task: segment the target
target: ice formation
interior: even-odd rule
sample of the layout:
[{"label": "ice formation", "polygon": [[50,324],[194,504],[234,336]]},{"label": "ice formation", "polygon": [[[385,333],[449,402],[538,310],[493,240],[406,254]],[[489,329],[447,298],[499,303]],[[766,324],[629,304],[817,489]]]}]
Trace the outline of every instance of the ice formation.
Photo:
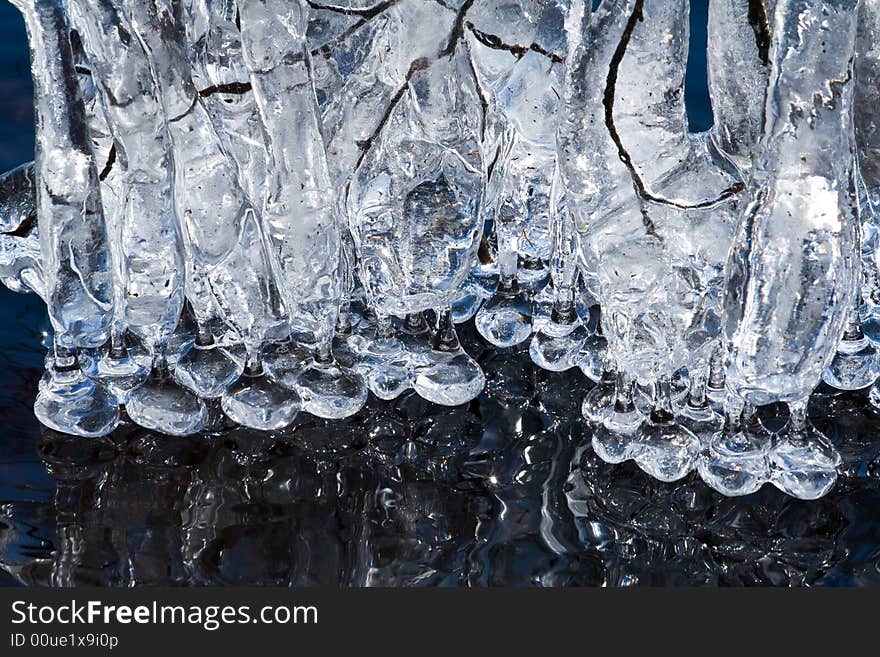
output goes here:
[{"label": "ice formation", "polygon": [[[112,432],[123,404],[131,421],[176,436],[213,430],[220,415],[253,429],[282,430],[302,411],[330,420],[354,415],[370,393],[389,400],[409,388],[438,405],[462,405],[480,395],[486,377],[458,339],[456,324],[472,319],[480,336],[499,349],[522,349],[541,367],[594,380],[582,407],[593,449],[608,462],[631,460],[659,480],[676,481],[695,469],[709,485],[727,495],[748,494],[768,482],[796,497],[821,497],[837,479],[838,450],[807,418],[808,398],[820,381],[842,390],[867,390],[867,403],[880,407],[880,299],[876,215],[880,165],[876,113],[880,5],[874,0],[715,0],[710,4],[706,61],[714,124],[703,134],[689,131],[684,79],[692,49],[687,0],[346,0],[190,0],[174,3],[127,0],[13,0],[26,19],[31,46],[38,134],[36,160],[0,176],[0,279],[14,291],[36,291],[46,302],[56,341],[35,409],[41,422],[79,436]],[[788,404],[788,425],[773,433],[754,419],[757,405]]]}]

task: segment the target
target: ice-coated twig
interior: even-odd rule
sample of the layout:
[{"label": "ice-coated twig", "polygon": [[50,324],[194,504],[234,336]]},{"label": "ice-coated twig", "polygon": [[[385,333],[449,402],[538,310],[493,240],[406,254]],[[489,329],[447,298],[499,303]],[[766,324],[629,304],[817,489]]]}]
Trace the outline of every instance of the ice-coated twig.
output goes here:
[{"label": "ice-coated twig", "polygon": [[710,337],[703,326],[707,313],[720,305],[721,273],[733,235],[735,191],[743,187],[735,167],[713,150],[705,135],[688,134],[683,92],[688,36],[687,3],[665,3],[636,0],[612,0],[602,3],[591,16],[587,5],[574,1],[567,16],[568,68],[557,137],[560,169],[565,183],[567,207],[579,232],[579,251],[586,274],[596,277],[601,304],[603,329],[616,365],[642,380],[669,377],[705,346]]},{"label": "ice-coated twig", "polygon": [[80,92],[64,11],[56,0],[15,0],[13,4],[24,14],[29,37],[36,112],[37,134],[35,167],[44,294],[57,340],[67,347],[96,347],[108,339],[113,316],[113,267],[108,234],[101,202],[97,168],[90,147],[84,106]]},{"label": "ice-coated twig", "polygon": [[644,233],[655,234],[656,227],[652,212],[664,205],[681,211],[708,208],[727,201],[744,188],[733,172],[727,172],[709,159],[687,134],[683,96],[683,84],[687,47],[687,3],[647,3],[643,0],[607,0],[592,15],[584,2],[574,0],[567,15],[568,49],[562,113],[558,129],[559,156],[569,203],[574,205],[574,216],[581,232],[596,226],[603,219],[633,205],[633,191],[640,209]]},{"label": "ice-coated twig", "polygon": [[709,4],[707,61],[709,89],[714,117],[713,136],[719,148],[733,159],[743,169],[750,169],[752,153],[760,137],[763,122],[764,100],[769,72],[769,54],[772,36],[770,26],[773,6],[767,7],[764,0],[715,0]]},{"label": "ice-coated twig", "polygon": [[244,58],[250,72],[252,85],[266,134],[269,150],[270,179],[267,199],[262,209],[265,230],[280,262],[283,278],[282,285],[293,328],[322,342],[332,335],[341,294],[341,243],[340,228],[333,210],[334,191],[331,181],[312,76],[311,60],[305,44],[309,9],[303,0],[238,0]]},{"label": "ice-coated twig", "polygon": [[563,56],[548,50],[543,46],[536,42],[532,42],[528,45],[522,45],[514,43],[508,43],[502,38],[495,34],[479,29],[472,20],[465,23],[467,28],[481,44],[490,49],[506,51],[514,55],[515,57],[520,58],[530,51],[541,55],[547,58],[554,63],[562,63],[564,60]]},{"label": "ice-coated twig", "polygon": [[[339,186],[344,185],[372,145],[390,113],[400,100],[414,72],[446,45],[451,27],[452,13],[440,5],[413,0],[399,0],[393,3],[381,3],[366,23],[355,23],[349,27],[342,53],[351,52],[357,64],[334,88],[327,89],[328,98],[323,114],[323,128],[326,139],[331,179]],[[338,66],[331,63],[331,75],[339,76]],[[358,42],[367,41],[361,47],[353,40],[356,35]],[[319,48],[319,65],[324,57]]]},{"label": "ice-coated twig", "polygon": [[203,326],[215,313],[214,300],[208,280],[210,268],[227,257],[236,246],[244,215],[253,209],[240,185],[234,161],[225,153],[209,116],[191,77],[190,66],[184,50],[186,46],[184,29],[167,10],[143,0],[125,0],[125,6],[135,31],[146,48],[167,116],[175,167],[175,200],[178,216],[182,219],[187,250],[187,294],[197,319]]},{"label": "ice-coated twig", "polygon": [[122,197],[117,217],[116,237],[122,257],[121,269],[125,324],[151,345],[163,345],[176,325],[183,303],[185,261],[180,223],[174,207],[174,171],[170,138],[167,129],[166,116],[146,51],[134,32],[123,10],[121,0],[68,0],[71,19],[80,36],[99,88],[105,115],[116,144],[116,165],[121,169]]},{"label": "ice-coated twig", "polygon": [[853,300],[858,279],[857,216],[852,188],[854,146],[852,136],[853,56],[858,14],[858,0],[780,0],[776,7],[771,55],[772,72],[766,101],[764,133],[754,162],[753,185],[754,200],[744,211],[739,235],[728,264],[725,332],[729,342],[727,387],[754,404],[806,400],[833,357]]},{"label": "ice-coated twig", "polygon": [[[414,63],[408,76],[363,152],[347,198],[348,217],[361,260],[361,276],[369,298],[380,313],[400,316],[450,304],[466,276],[478,246],[482,227],[481,202],[486,173],[480,143],[480,102],[462,28],[468,2],[456,13],[445,9],[441,50]],[[408,153],[407,158],[398,158],[396,153]]]},{"label": "ice-coated twig", "polygon": [[[556,161],[555,127],[562,83],[562,58],[556,51],[564,52],[563,9],[555,3],[544,0],[530,0],[513,4],[498,0],[477,0],[468,12],[464,24],[469,53],[484,104],[484,129],[482,133],[485,156],[490,164],[483,210],[487,217],[494,217],[499,243],[499,260],[512,259],[515,275],[517,251],[536,260],[549,257],[548,222],[549,191]],[[531,43],[527,48],[518,43]]]},{"label": "ice-coated twig", "polygon": [[115,318],[112,339],[117,345],[122,341],[125,324],[124,254],[122,254],[121,227],[120,219],[123,206],[123,184],[121,167],[117,166],[117,152],[116,141],[108,124],[97,83],[92,73],[92,67],[84,50],[80,34],[73,29],[70,34],[80,89],[83,97],[90,142],[99,173],[102,204],[110,238],[110,247],[114,265],[114,300]]},{"label": "ice-coated twig", "polygon": [[237,8],[234,0],[193,0],[190,6],[186,27],[193,73],[193,81],[199,89],[199,94],[212,121],[223,149],[236,165],[240,185],[247,194],[253,207],[261,208],[266,193],[267,159],[265,136],[253,93],[249,73],[242,58],[240,29],[237,23]]},{"label": "ice-coated twig", "polygon": [[[741,181],[696,153],[688,135],[684,95],[684,82],[688,52],[689,32],[688,28],[689,4],[686,0],[672,0],[660,3],[636,0],[610,62],[603,99],[605,125],[617,148],[620,159],[627,167],[640,197],[645,200],[682,209],[697,209],[710,207],[730,199],[745,188]],[[688,185],[694,179],[700,179],[699,186]]]}]

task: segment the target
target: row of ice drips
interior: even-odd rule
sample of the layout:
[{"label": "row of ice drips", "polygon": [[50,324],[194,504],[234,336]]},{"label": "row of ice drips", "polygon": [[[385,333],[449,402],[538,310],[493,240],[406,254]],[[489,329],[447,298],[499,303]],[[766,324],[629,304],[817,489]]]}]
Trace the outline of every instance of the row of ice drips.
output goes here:
[{"label": "row of ice drips", "polygon": [[[3,189],[5,280],[14,288],[32,287],[46,299],[55,332],[55,350],[35,408],[41,422],[63,431],[93,436],[113,429],[121,401],[134,422],[169,434],[196,434],[206,422],[205,399],[217,399],[231,420],[267,430],[288,425],[300,409],[325,418],[343,418],[362,407],[368,391],[387,399],[410,387],[429,400],[453,406],[474,398],[484,386],[481,368],[459,346],[453,323],[473,317],[481,335],[500,348],[530,341],[530,356],[548,370],[580,369],[599,383],[584,402],[584,414],[596,423],[593,447],[608,461],[629,459],[663,480],[678,480],[696,466],[710,485],[728,494],[748,493],[768,481],[800,497],[819,497],[834,483],[837,455],[806,421],[806,400],[821,377],[842,388],[869,387],[877,375],[876,352],[860,337],[859,316],[874,320],[873,115],[876,1],[782,2],[757,10],[746,0],[718,0],[710,6],[708,63],[715,124],[707,134],[688,133],[682,90],[690,43],[687,1],[607,0],[597,3],[400,0],[339,6],[277,0],[192,0],[168,6],[139,0],[16,0],[29,26],[38,123],[36,164],[7,175]],[[753,429],[752,408],[775,401],[790,403],[793,421],[780,436]],[[858,310],[860,223],[864,281]]]}]

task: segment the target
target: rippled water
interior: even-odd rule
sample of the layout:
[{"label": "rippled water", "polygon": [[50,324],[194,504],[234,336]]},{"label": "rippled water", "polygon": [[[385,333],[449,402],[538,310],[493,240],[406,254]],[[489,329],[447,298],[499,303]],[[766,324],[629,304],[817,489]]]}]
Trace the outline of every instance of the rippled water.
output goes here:
[{"label": "rippled water", "polygon": [[[39,428],[30,411],[41,358],[33,312],[23,314],[4,327],[6,374],[0,416],[7,430],[0,452],[0,582],[50,585],[219,584],[385,586],[775,584],[779,585],[880,584],[880,418],[867,410],[860,395],[818,394],[811,410],[815,420],[832,434],[845,459],[844,475],[829,496],[813,503],[794,500],[767,486],[752,496],[732,500],[715,494],[693,476],[675,485],[656,483],[631,464],[607,466],[593,454],[577,408],[588,384],[580,374],[552,374],[533,367],[524,351],[483,352],[480,359],[489,380],[485,394],[466,407],[450,409],[431,405],[411,394],[388,404],[374,400],[354,419],[327,423],[302,414],[293,428],[273,435],[234,429],[200,439],[173,439],[127,425],[106,441],[75,440]],[[466,347],[476,355],[481,351],[471,326],[462,331]],[[828,423],[829,404],[838,419]]]}]

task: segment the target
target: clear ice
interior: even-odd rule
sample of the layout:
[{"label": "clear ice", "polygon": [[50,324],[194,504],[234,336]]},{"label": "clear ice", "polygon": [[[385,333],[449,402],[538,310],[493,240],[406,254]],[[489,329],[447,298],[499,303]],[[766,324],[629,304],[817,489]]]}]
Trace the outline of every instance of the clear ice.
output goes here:
[{"label": "clear ice", "polygon": [[102,206],[97,166],[90,147],[85,109],[78,82],[65,14],[55,0],[23,1],[13,3],[24,15],[30,41],[37,129],[35,170],[36,208],[40,226],[39,232],[42,267],[42,294],[46,301],[50,319],[59,341],[68,347],[97,347],[108,339],[113,318],[113,265],[110,235]]},{"label": "clear ice", "polygon": [[[631,460],[656,479],[675,482],[695,471],[715,490],[730,496],[752,493],[767,483],[801,499],[819,498],[833,486],[842,463],[834,441],[811,422],[809,398],[820,381],[880,409],[880,131],[876,114],[880,5],[874,0],[712,0],[708,13],[707,78],[714,122],[704,133],[689,130],[684,81],[692,49],[688,0],[350,0],[337,4],[308,0],[12,0],[25,16],[31,47],[37,126],[36,160],[0,176],[0,281],[15,291],[34,291],[45,300],[55,335],[34,412],[46,426],[85,437],[109,433],[120,423],[120,403],[139,425],[176,436],[218,430],[224,419],[254,430],[283,431],[303,412],[330,422],[362,411],[368,394],[391,401],[409,389],[436,405],[457,406],[473,400],[488,385],[481,364],[465,350],[481,335],[499,358],[528,358],[544,369],[595,382],[580,405],[594,452],[611,464]],[[788,420],[765,424],[759,407],[781,401],[789,406]],[[492,388],[516,387],[525,370],[513,366]],[[406,440],[395,458],[407,462],[418,451]],[[455,325],[472,321],[476,332],[460,339]]]}]

